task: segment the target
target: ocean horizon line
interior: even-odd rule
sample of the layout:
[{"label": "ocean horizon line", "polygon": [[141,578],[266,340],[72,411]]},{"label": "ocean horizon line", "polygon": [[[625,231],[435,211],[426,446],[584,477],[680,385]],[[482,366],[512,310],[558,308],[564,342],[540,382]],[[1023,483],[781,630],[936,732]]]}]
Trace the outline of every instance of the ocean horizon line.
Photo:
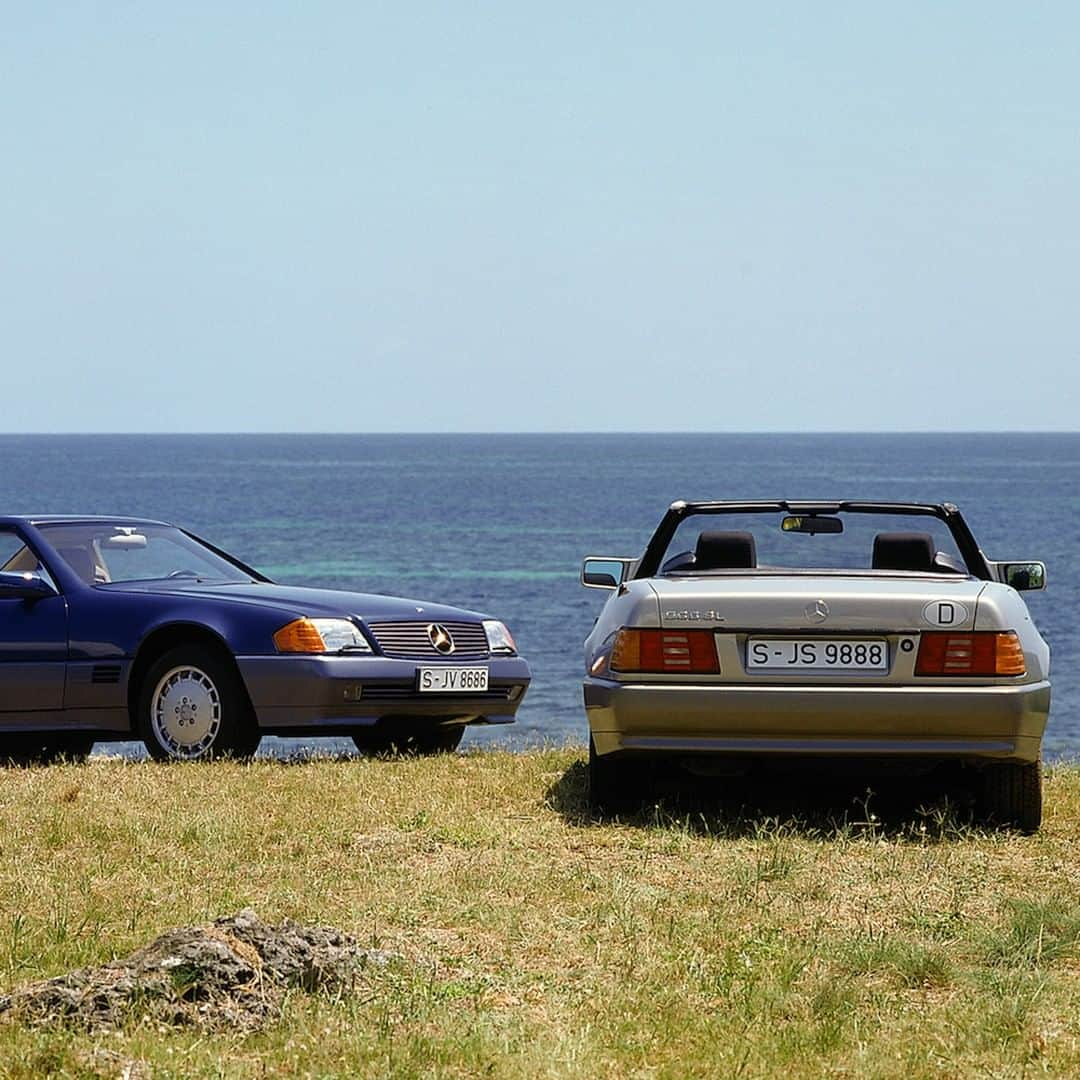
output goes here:
[{"label": "ocean horizon line", "polygon": [[0,432],[0,438],[51,438],[68,437],[91,438],[140,437],[169,438],[210,437],[320,437],[335,438],[358,437],[368,438],[527,437],[627,437],[638,436],[697,437],[720,436],[725,437],[892,436],[1065,436],[1080,435],[1080,430],[1015,428],[987,429],[964,429],[910,428],[906,429],[843,429],[726,431],[641,429],[637,430],[474,430],[350,431],[298,430],[294,431],[252,430],[158,431],[16,431]]}]

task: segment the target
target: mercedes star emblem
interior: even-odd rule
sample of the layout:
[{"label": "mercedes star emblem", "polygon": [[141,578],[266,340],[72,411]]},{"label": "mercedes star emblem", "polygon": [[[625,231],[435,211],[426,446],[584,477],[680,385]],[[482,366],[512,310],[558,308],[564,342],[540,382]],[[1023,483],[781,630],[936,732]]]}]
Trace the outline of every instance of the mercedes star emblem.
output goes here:
[{"label": "mercedes star emblem", "polygon": [[808,619],[813,622],[823,622],[828,618],[830,611],[828,604],[823,600],[820,599],[807,605],[805,609],[805,614]]},{"label": "mercedes star emblem", "polygon": [[427,627],[427,632],[433,646],[437,651],[443,654],[451,654],[455,649],[455,643],[450,633],[446,627],[440,624],[432,624]]}]

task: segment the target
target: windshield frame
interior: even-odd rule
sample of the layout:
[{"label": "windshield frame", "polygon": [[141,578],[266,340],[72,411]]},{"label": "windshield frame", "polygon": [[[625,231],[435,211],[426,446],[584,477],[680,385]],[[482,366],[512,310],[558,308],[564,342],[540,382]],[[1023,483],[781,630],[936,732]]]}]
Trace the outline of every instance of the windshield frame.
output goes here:
[{"label": "windshield frame", "polygon": [[[676,502],[671,505],[652,536],[631,579],[651,578],[658,574],[671,542],[680,524],[689,517],[698,516],[763,513],[770,514],[784,512],[801,516],[813,514],[868,514],[935,517],[945,523],[970,574],[980,580],[993,580],[993,575],[974,537],[957,507],[951,503],[935,504],[847,501],[761,501]],[[812,573],[816,571],[793,569],[787,573]],[[740,573],[757,573],[750,570]]]}]

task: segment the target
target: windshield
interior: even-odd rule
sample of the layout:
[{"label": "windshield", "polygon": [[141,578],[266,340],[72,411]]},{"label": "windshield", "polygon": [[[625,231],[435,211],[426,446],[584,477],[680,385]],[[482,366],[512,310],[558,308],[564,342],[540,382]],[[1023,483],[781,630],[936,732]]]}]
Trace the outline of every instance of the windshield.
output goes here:
[{"label": "windshield", "polygon": [[70,568],[88,584],[158,580],[234,582],[251,582],[252,577],[175,527],[162,525],[128,526],[118,522],[41,525],[39,530]]},{"label": "windshield", "polygon": [[948,524],[933,515],[844,512],[813,517],[772,510],[765,512],[709,513],[690,514],[679,524],[660,562],[660,573],[700,573],[753,568],[761,570],[872,570],[929,573],[968,573]]}]

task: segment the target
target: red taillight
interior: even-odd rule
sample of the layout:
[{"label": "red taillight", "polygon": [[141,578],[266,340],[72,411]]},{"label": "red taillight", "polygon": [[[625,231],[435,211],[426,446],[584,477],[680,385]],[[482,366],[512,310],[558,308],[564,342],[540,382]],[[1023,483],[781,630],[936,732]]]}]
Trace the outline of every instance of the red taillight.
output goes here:
[{"label": "red taillight", "polygon": [[636,630],[624,628],[618,632],[611,654],[610,666],[613,671],[624,672],[674,673],[716,673],[720,670],[713,633],[709,631]]},{"label": "red taillight", "polygon": [[928,676],[1015,676],[1025,674],[1026,669],[1022,647],[1015,631],[978,633],[928,632],[922,634],[915,670],[915,675]]}]

